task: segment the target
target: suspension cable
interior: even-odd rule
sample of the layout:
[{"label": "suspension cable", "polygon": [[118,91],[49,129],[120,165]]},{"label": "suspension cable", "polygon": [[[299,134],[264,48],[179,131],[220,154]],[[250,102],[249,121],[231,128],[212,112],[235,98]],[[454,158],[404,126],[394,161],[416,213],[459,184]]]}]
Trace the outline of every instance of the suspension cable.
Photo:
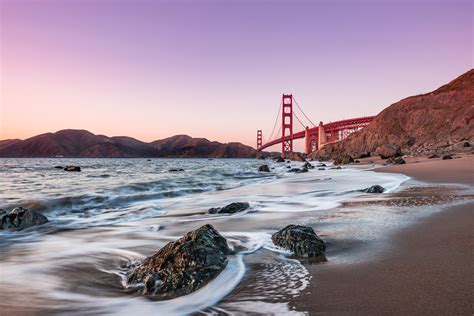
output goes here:
[{"label": "suspension cable", "polygon": [[269,138],[267,139],[271,140],[273,136],[274,130],[275,132],[276,125],[278,121],[278,119],[280,116],[281,109],[282,107],[282,102],[283,102],[281,99],[279,106],[279,108],[277,116],[271,133]]},{"label": "suspension cable", "polygon": [[293,96],[293,99],[295,102],[298,108],[310,123],[315,127],[317,126],[309,119],[309,118],[304,112],[299,105],[295,98]]},{"label": "suspension cable", "polygon": [[303,129],[307,128],[306,127],[299,118],[296,113],[297,112],[293,112],[293,114],[301,125],[302,125]]}]

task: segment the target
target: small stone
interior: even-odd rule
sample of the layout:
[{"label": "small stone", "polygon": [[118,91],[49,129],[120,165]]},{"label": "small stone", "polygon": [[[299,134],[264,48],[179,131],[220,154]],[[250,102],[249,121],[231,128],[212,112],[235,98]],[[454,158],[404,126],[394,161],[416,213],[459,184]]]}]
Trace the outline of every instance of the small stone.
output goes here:
[{"label": "small stone", "polygon": [[447,160],[452,159],[454,158],[450,155],[444,155],[442,158],[442,160]]},{"label": "small stone", "polygon": [[383,187],[379,185],[374,185],[366,189],[362,190],[362,192],[369,193],[383,193],[386,189]]},{"label": "small stone", "polygon": [[185,170],[181,168],[172,168],[174,169],[169,169],[169,172],[182,172]]},{"label": "small stone", "polygon": [[77,166],[67,166],[62,170],[70,172],[79,172],[81,171],[81,167]]},{"label": "small stone", "polygon": [[258,170],[260,172],[270,172],[269,166],[265,164],[266,165],[261,165]]}]

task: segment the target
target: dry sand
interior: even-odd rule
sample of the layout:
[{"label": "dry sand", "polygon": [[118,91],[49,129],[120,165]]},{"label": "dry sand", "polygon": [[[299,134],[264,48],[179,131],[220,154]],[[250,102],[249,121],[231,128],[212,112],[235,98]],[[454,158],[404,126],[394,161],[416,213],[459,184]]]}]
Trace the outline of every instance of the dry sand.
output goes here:
[{"label": "dry sand", "polygon": [[[295,299],[292,304],[296,309],[309,311],[310,315],[320,314],[371,315],[474,315],[474,201],[460,206],[452,206],[399,232],[393,239],[390,251],[387,255],[367,263],[353,264],[328,264],[312,265],[307,267],[313,278],[306,294]],[[408,164],[381,168],[377,171],[403,173],[417,180],[434,183],[458,183],[474,185],[474,156],[467,156],[459,159],[448,160],[417,158],[408,159]]]}]

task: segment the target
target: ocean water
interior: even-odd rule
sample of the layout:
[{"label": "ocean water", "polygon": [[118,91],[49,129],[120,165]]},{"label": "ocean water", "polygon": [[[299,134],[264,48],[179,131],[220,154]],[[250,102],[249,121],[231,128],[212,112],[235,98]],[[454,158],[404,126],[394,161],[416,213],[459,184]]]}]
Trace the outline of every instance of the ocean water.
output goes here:
[{"label": "ocean water", "polygon": [[[270,173],[259,173],[257,167],[264,162],[249,159],[0,159],[0,208],[7,210],[20,206],[40,211],[51,221],[47,224],[15,233],[0,231],[0,309],[9,312],[53,313],[70,315],[99,314],[129,315],[133,313],[150,313],[163,315],[184,314],[230,314],[253,313],[299,314],[305,312],[293,309],[288,304],[292,297],[300,295],[312,280],[302,262],[291,258],[287,252],[274,246],[271,241],[271,234],[290,223],[311,225],[330,245],[337,240],[347,240],[377,244],[392,229],[409,220],[408,215],[395,214],[385,209],[357,209],[351,212],[338,208],[341,204],[355,198],[372,198],[358,191],[378,183],[388,189],[387,193],[396,191],[408,178],[398,174],[375,173],[366,166],[320,170],[315,169],[303,174],[287,173],[288,167],[300,167],[300,162],[282,163],[266,161],[272,169]],[[167,243],[209,222],[226,237],[231,247],[242,249],[230,259],[226,269],[215,279],[201,289],[189,295],[166,301],[157,301],[143,297],[125,283],[126,266],[156,252]],[[208,209],[240,201],[250,202],[251,207],[247,211],[232,215],[207,214]],[[362,254],[328,253],[329,262],[358,261]],[[58,165],[80,165],[83,170],[77,173],[54,169]],[[171,169],[184,169],[180,172],[170,172]]]}]

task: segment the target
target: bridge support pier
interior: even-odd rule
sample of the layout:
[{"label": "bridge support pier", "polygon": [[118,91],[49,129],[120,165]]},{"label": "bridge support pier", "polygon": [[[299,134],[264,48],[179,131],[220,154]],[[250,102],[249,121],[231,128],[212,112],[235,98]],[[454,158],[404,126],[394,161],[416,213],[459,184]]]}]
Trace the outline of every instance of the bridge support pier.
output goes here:
[{"label": "bridge support pier", "polygon": [[320,121],[318,128],[318,144],[317,149],[319,150],[323,148],[326,142],[326,134],[324,126],[322,121]]},{"label": "bridge support pier", "polygon": [[262,130],[257,130],[257,144],[256,157],[257,159],[260,158],[261,152],[261,148],[263,144],[263,141]]}]

